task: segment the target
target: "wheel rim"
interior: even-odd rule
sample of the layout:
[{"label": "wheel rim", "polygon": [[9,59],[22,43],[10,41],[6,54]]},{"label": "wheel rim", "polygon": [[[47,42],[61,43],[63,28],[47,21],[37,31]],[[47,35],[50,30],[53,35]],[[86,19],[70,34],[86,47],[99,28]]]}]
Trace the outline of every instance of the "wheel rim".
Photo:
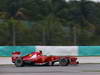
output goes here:
[{"label": "wheel rim", "polygon": [[19,64],[23,62],[21,60],[17,60],[17,64],[18,62]]},{"label": "wheel rim", "polygon": [[69,64],[68,60],[62,59],[61,61],[60,59],[60,64],[61,66],[65,66]]},{"label": "wheel rim", "polygon": [[21,59],[17,59],[15,63],[16,66],[19,67],[23,66],[23,61]]}]

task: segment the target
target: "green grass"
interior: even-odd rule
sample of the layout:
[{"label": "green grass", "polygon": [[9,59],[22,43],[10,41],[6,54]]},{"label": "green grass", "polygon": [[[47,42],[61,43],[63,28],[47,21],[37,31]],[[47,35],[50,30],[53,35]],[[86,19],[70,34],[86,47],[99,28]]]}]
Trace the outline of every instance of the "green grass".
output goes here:
[{"label": "green grass", "polygon": [[84,70],[81,72],[100,72],[100,70]]}]

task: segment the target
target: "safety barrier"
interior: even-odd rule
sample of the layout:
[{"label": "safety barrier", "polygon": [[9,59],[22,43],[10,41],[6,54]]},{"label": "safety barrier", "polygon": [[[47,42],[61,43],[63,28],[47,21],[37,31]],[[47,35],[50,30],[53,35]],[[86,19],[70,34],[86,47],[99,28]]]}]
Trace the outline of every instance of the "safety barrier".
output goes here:
[{"label": "safety barrier", "polygon": [[0,56],[11,56],[12,51],[13,52],[19,51],[23,54],[20,55],[25,55],[31,52],[34,52],[36,50],[35,47],[36,46],[0,46]]},{"label": "safety barrier", "polygon": [[77,56],[100,56],[100,46],[79,46],[79,52],[78,50],[79,54],[78,52],[79,55]]},{"label": "safety barrier", "polygon": [[33,52],[41,50],[43,51],[44,55],[49,55],[47,56],[52,55],[54,55],[59,56],[57,55],[63,56],[67,56],[65,55],[70,56],[100,56],[100,46],[0,46],[0,56],[11,56],[11,53],[16,51],[20,51],[22,54],[21,53],[22,56],[27,54]]},{"label": "safety barrier", "polygon": [[43,51],[44,55],[48,55],[49,57],[49,55],[62,56],[78,56],[78,46],[36,46],[36,51],[41,50]]}]

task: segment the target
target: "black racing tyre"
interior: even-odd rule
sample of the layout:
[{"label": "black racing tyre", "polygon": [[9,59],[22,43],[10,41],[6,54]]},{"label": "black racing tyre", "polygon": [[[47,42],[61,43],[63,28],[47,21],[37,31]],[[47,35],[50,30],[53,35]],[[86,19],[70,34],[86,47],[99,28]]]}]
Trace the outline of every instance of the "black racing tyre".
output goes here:
[{"label": "black racing tyre", "polygon": [[18,58],[17,60],[16,58],[15,65],[17,67],[23,67],[24,66],[24,62],[23,62],[22,58]]},{"label": "black racing tyre", "polygon": [[62,66],[68,66],[69,64],[69,59],[62,59],[60,60],[59,61],[59,65]]}]

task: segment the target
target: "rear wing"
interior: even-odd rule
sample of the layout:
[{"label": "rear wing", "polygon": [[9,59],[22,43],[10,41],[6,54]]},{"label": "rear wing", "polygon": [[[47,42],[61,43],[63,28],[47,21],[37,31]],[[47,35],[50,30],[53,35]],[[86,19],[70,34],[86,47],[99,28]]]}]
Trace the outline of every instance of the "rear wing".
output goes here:
[{"label": "rear wing", "polygon": [[12,57],[20,57],[21,53],[22,52],[12,52]]}]

